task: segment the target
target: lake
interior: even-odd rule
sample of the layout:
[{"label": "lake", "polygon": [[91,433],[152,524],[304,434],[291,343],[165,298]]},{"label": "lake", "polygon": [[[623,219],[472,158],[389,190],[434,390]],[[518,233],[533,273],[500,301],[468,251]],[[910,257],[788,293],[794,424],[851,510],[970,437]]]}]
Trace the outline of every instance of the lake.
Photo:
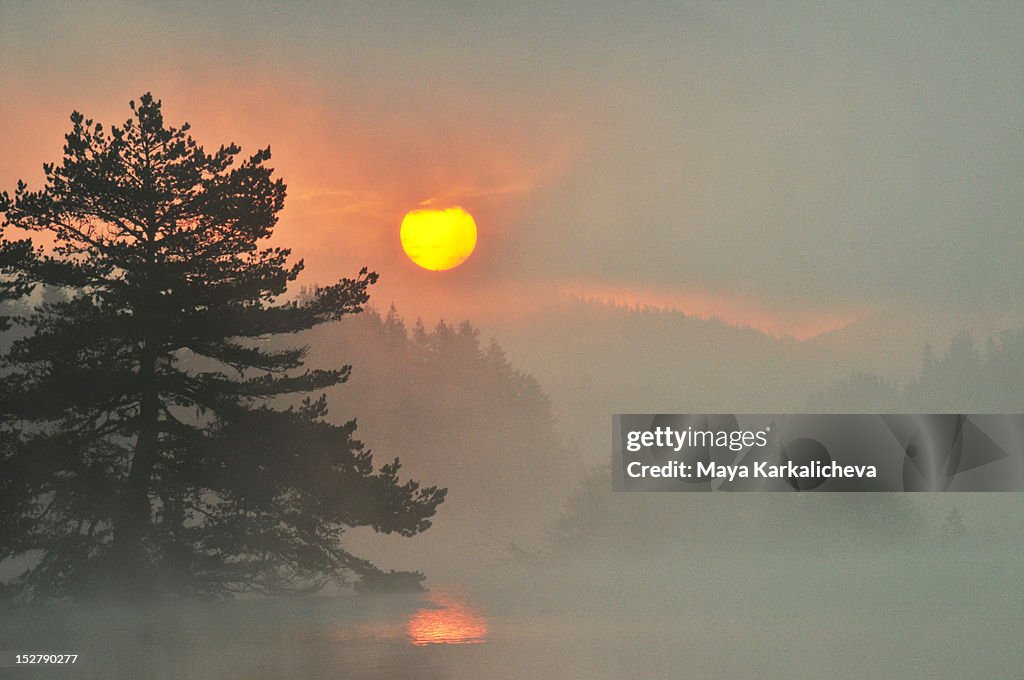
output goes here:
[{"label": "lake", "polygon": [[348,595],[172,604],[155,607],[64,607],[6,612],[0,625],[0,650],[23,652],[78,653],[75,666],[2,667],[0,674],[13,678],[267,678],[440,679],[693,678],[1017,678],[1024,661],[1024,564],[1020,549],[1004,548],[984,553],[902,553],[680,558],[669,560],[591,561],[532,567],[496,566],[486,579],[459,585],[435,583],[428,593],[379,596]]}]

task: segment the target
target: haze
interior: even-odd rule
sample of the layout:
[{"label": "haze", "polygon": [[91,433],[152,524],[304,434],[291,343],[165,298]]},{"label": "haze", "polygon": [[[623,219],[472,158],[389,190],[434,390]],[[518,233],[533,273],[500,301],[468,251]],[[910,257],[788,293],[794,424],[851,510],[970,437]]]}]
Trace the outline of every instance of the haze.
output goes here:
[{"label": "haze", "polygon": [[[289,193],[273,240],[307,263],[296,288],[331,283],[366,266],[380,274],[367,313],[274,342],[310,344],[310,366],[353,365],[352,380],[328,392],[332,420],[358,419],[358,435],[383,463],[401,457],[403,477],[450,488],[433,527],[412,539],[353,531],[344,544],[386,569],[422,569],[432,593],[404,600],[330,593],[306,600],[181,603],[153,609],[75,608],[13,618],[0,626],[0,649],[81,650],[96,677],[610,677],[1008,677],[1023,664],[1024,510],[1020,494],[612,494],[607,467],[611,413],[1018,412],[1024,409],[1024,6],[1020,3],[516,3],[500,6],[399,3],[59,3],[0,1],[0,191],[42,181],[41,163],[58,160],[72,109],[107,124],[126,120],[128,102],[151,90],[174,126],[186,120],[207,148],[234,141],[248,154],[268,145]],[[403,215],[420,205],[466,207],[479,227],[476,251],[456,270],[429,273],[408,260],[398,239]],[[449,643],[434,646],[408,632],[424,620]]]},{"label": "haze", "polygon": [[[169,118],[189,121],[209,145],[234,140],[248,150],[270,144],[290,194],[278,237],[306,259],[308,281],[328,281],[365,263],[383,275],[374,297],[416,317],[474,318],[495,299],[506,314],[556,290],[631,291],[631,299],[661,304],[673,294],[682,309],[703,294],[731,321],[765,325],[750,308],[766,308],[789,320],[768,330],[805,334],[896,305],[961,317],[1020,318],[1024,140],[1019,114],[1024,107],[1024,19],[1018,3],[861,5],[698,3],[676,8],[537,4],[503,8],[258,3],[248,6],[5,3],[0,24],[2,183],[39,178],[41,161],[56,156],[69,112],[76,108],[100,120],[120,121],[126,101],[150,89],[164,100]],[[463,203],[480,223],[480,247],[471,263],[446,277],[426,280],[403,257],[396,234],[404,212],[430,198]]]}]

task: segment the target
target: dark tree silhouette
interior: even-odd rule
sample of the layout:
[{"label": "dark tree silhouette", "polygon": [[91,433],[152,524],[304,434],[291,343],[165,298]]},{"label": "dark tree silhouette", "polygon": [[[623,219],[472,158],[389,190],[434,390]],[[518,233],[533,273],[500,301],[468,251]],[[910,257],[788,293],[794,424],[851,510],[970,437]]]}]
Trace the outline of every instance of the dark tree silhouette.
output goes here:
[{"label": "dark tree silhouette", "polygon": [[[398,480],[399,460],[375,468],[370,452],[354,439],[354,420],[340,426],[326,421],[325,398],[306,397],[299,406],[274,409],[275,397],[320,390],[345,381],[350,369],[303,370],[306,347],[268,347],[269,336],[298,332],[361,310],[376,275],[364,269],[355,278],[317,289],[299,303],[278,300],[303,267],[289,262],[290,250],[259,245],[272,234],[285,198],[285,184],[271,175],[269,147],[238,163],[239,148],[231,144],[209,154],[188,135],[189,126],[169,127],[163,120],[160,102],[145,94],[124,126],[107,128],[74,112],[61,164],[45,164],[46,187],[32,192],[20,181],[14,195],[0,194],[5,226],[46,233],[55,245],[47,252],[4,238],[0,258],[4,276],[0,294],[12,299],[25,294],[29,283],[64,289],[69,295],[52,295],[14,322],[31,327],[31,335],[14,341],[4,360],[0,399],[3,512],[0,559],[23,555],[30,566],[8,589],[24,598],[71,596],[96,589],[134,594],[166,590],[204,594],[307,590],[354,574],[377,586],[389,575],[340,548],[339,538],[348,526],[370,526],[380,532],[412,535],[426,529],[446,491]],[[409,584],[408,573],[394,580]]]},{"label": "dark tree silhouette", "polygon": [[25,263],[32,258],[33,254],[30,241],[26,239],[16,240],[6,240],[0,241],[0,272],[4,273],[0,278],[0,333],[7,331],[11,326],[12,317],[17,309],[12,303],[30,294],[34,285],[24,275]]}]

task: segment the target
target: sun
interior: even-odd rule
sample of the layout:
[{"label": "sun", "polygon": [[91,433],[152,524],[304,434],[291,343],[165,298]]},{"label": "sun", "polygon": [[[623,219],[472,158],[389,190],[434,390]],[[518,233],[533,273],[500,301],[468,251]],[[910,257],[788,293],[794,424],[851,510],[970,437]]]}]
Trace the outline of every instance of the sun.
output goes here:
[{"label": "sun", "polygon": [[404,251],[413,262],[424,269],[435,271],[449,270],[462,264],[474,251],[477,239],[477,228],[473,217],[463,208],[457,206],[444,209],[416,209],[406,214],[401,224],[400,239]]}]

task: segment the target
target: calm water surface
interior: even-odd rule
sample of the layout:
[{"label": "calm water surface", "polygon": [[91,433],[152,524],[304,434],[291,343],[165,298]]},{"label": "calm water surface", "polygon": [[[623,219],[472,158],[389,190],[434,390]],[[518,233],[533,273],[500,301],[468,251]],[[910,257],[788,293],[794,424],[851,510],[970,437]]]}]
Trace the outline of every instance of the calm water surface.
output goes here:
[{"label": "calm water surface", "polygon": [[350,596],[206,603],[145,608],[64,608],[6,613],[0,621],[0,650],[79,653],[75,668],[0,668],[0,678],[195,678],[217,680],[232,678],[476,679],[657,678],[1017,678],[1024,659],[1024,557],[1018,552],[940,561],[927,557],[846,556],[838,559],[764,560],[713,564],[703,561],[625,568],[614,574],[603,568],[501,574],[489,587],[436,586],[427,594],[372,597]]}]

